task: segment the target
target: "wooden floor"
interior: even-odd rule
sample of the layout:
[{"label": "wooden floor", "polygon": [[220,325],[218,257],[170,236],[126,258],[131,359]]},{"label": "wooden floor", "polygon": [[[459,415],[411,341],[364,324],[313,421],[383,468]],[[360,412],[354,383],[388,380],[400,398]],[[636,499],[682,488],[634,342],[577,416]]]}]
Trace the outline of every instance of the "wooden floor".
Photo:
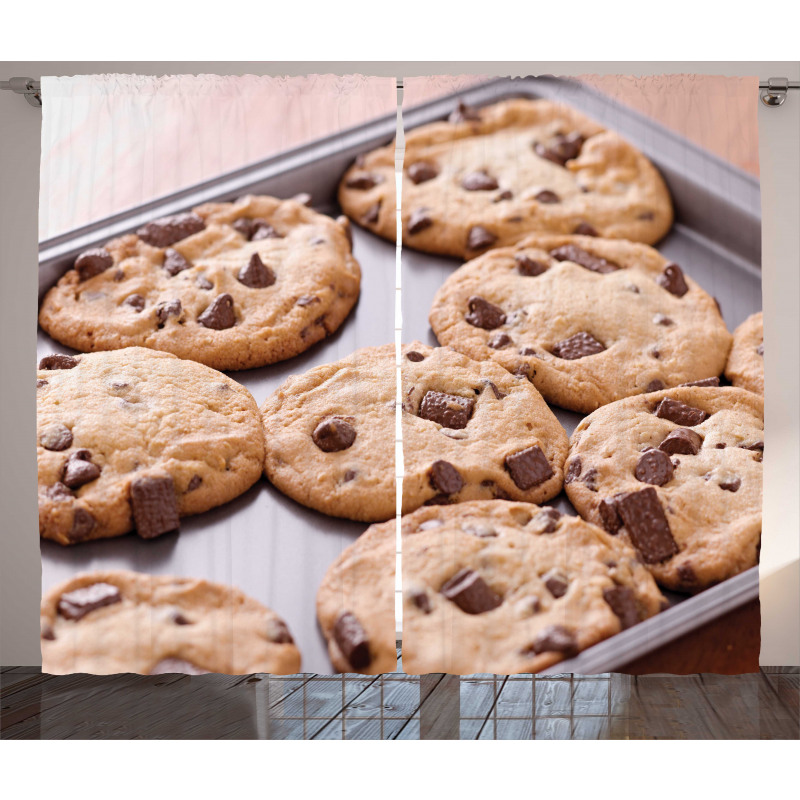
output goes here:
[{"label": "wooden floor", "polygon": [[633,676],[614,674],[594,676],[409,676],[399,672],[375,677],[358,675],[330,676],[135,676],[41,675],[24,668],[4,667],[0,676],[0,739],[570,739],[800,739],[800,675],[797,668],[772,668],[745,675]]}]

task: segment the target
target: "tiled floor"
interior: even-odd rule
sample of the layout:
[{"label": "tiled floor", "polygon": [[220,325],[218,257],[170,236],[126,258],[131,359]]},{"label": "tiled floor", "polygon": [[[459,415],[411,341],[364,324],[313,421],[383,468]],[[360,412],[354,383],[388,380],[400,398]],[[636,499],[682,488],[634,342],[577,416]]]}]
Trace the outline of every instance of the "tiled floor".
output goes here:
[{"label": "tiled floor", "polygon": [[758,673],[735,676],[698,675],[637,677],[615,674],[592,676],[552,675],[409,676],[399,672],[378,676],[349,675],[337,676],[89,676],[85,675],[49,676],[5,667],[0,678],[0,730],[3,739],[209,739],[526,739],[729,738],[800,739],[800,676],[797,669],[765,669]]}]

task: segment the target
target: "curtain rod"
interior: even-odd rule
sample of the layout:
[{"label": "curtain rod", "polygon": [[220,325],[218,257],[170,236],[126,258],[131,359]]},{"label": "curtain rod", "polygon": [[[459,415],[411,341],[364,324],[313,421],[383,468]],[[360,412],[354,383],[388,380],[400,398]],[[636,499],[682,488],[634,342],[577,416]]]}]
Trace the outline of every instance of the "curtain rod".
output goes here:
[{"label": "curtain rod", "polygon": [[[763,104],[770,107],[781,106],[785,101],[789,89],[795,90],[800,89],[800,81],[790,81],[785,78],[770,78],[766,80],[759,80],[760,97]],[[35,107],[41,107],[42,103],[40,81],[29,78],[20,78],[16,77],[6,81],[0,81],[0,90],[9,90],[24,96],[28,103]],[[397,86],[402,89],[402,79],[398,79]]]}]

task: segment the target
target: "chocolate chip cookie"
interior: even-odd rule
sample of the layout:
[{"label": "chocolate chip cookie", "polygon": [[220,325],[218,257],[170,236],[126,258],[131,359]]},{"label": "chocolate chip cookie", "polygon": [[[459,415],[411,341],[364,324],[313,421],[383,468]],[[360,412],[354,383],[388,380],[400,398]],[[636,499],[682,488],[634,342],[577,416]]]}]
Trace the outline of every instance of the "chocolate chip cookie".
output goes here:
[{"label": "chocolate chip cookie", "polygon": [[261,409],[266,442],[265,475],[277,488],[298,502],[333,516],[363,521],[385,520],[395,514],[395,422],[396,374],[394,345],[359,349],[342,360],[315,368],[304,374],[293,376],[266,400]]},{"label": "chocolate chip cookie", "polygon": [[430,313],[430,323],[440,343],[453,347],[477,360],[492,359],[515,374],[526,376],[549,402],[584,414],[620,398],[717,376],[723,371],[731,339],[715,301],[676,264],[645,244],[589,237],[534,234],[512,247],[496,249],[465,264],[453,273],[437,292]]},{"label": "chocolate chip cookie", "polygon": [[734,331],[733,342],[725,369],[725,375],[733,385],[764,395],[764,375],[763,320],[762,311],[750,316]]},{"label": "chocolate chip cookie", "polygon": [[[657,169],[637,150],[616,134],[567,106],[544,100],[512,99],[479,109],[460,106],[448,121],[425,125],[406,132],[402,196],[403,244],[430,253],[472,258],[491,247],[508,246],[534,230],[562,234],[579,233],[653,243],[662,237],[671,227],[673,215],[669,193]],[[393,144],[363,155],[344,175],[338,192],[341,206],[352,220],[389,240],[396,239],[394,153]]]},{"label": "chocolate chip cookie", "polygon": [[505,673],[538,672],[658,613],[664,600],[653,579],[629,545],[575,516],[563,516],[553,508],[524,503],[476,501],[445,508],[424,508],[402,518],[403,614],[403,668],[406,673]]},{"label": "chocolate chip cookie", "polygon": [[46,295],[39,314],[40,325],[57,341],[83,352],[142,346],[164,351],[222,370],[254,368],[293,357],[337,330],[358,299],[361,269],[352,255],[348,220],[343,217],[335,221],[295,201],[248,195],[233,203],[208,203],[190,212],[156,220],[127,235],[79,255],[74,265]]},{"label": "chocolate chip cookie", "polygon": [[731,387],[696,386],[678,388],[625,399],[605,406],[584,419],[573,433],[565,480],[567,495],[580,514],[633,546],[662,587],[693,593],[757,565],[762,522],[763,399],[754,393]]},{"label": "chocolate chip cookie", "polygon": [[164,353],[141,348],[126,348],[118,351],[73,356],[53,355],[42,358],[37,375],[37,435],[39,526],[41,536],[65,545],[124,534],[135,529],[139,536],[147,540],[179,528],[179,517],[199,513],[234,499],[260,478],[264,453],[263,432],[257,406],[247,389],[214,369]]},{"label": "chocolate chip cookie", "polygon": [[371,527],[343,552],[326,573],[317,594],[317,614],[321,629],[327,640],[331,661],[339,672],[375,674],[394,672],[397,666],[396,651],[395,598],[396,522],[392,520],[382,525]]},{"label": "chocolate chip cookie", "polygon": [[557,495],[563,485],[563,465],[568,445],[567,435],[536,389],[523,377],[512,375],[490,361],[476,362],[449,348],[433,348],[416,342],[402,347],[401,376],[404,473],[402,510],[405,514],[424,504],[440,505],[471,500],[510,499],[541,503]]},{"label": "chocolate chip cookie", "polygon": [[145,674],[183,673],[193,675],[212,673],[237,674],[263,673],[294,674],[300,671],[301,658],[286,624],[273,612],[237,589],[198,579],[148,575],[129,571],[101,571],[80,574],[46,593],[41,603],[41,643],[43,672],[53,674],[85,673],[94,674],[136,673]]}]

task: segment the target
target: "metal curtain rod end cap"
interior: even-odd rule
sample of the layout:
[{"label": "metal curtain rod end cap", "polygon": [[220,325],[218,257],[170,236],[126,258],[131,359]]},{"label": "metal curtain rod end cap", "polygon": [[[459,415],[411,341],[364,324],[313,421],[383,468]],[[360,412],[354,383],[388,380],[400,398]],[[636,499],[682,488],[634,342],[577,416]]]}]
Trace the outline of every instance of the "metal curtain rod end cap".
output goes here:
[{"label": "metal curtain rod end cap", "polygon": [[762,102],[765,106],[772,107],[780,106],[785,102],[789,86],[789,81],[785,78],[770,78],[767,83],[767,88],[762,89],[760,96]]}]

